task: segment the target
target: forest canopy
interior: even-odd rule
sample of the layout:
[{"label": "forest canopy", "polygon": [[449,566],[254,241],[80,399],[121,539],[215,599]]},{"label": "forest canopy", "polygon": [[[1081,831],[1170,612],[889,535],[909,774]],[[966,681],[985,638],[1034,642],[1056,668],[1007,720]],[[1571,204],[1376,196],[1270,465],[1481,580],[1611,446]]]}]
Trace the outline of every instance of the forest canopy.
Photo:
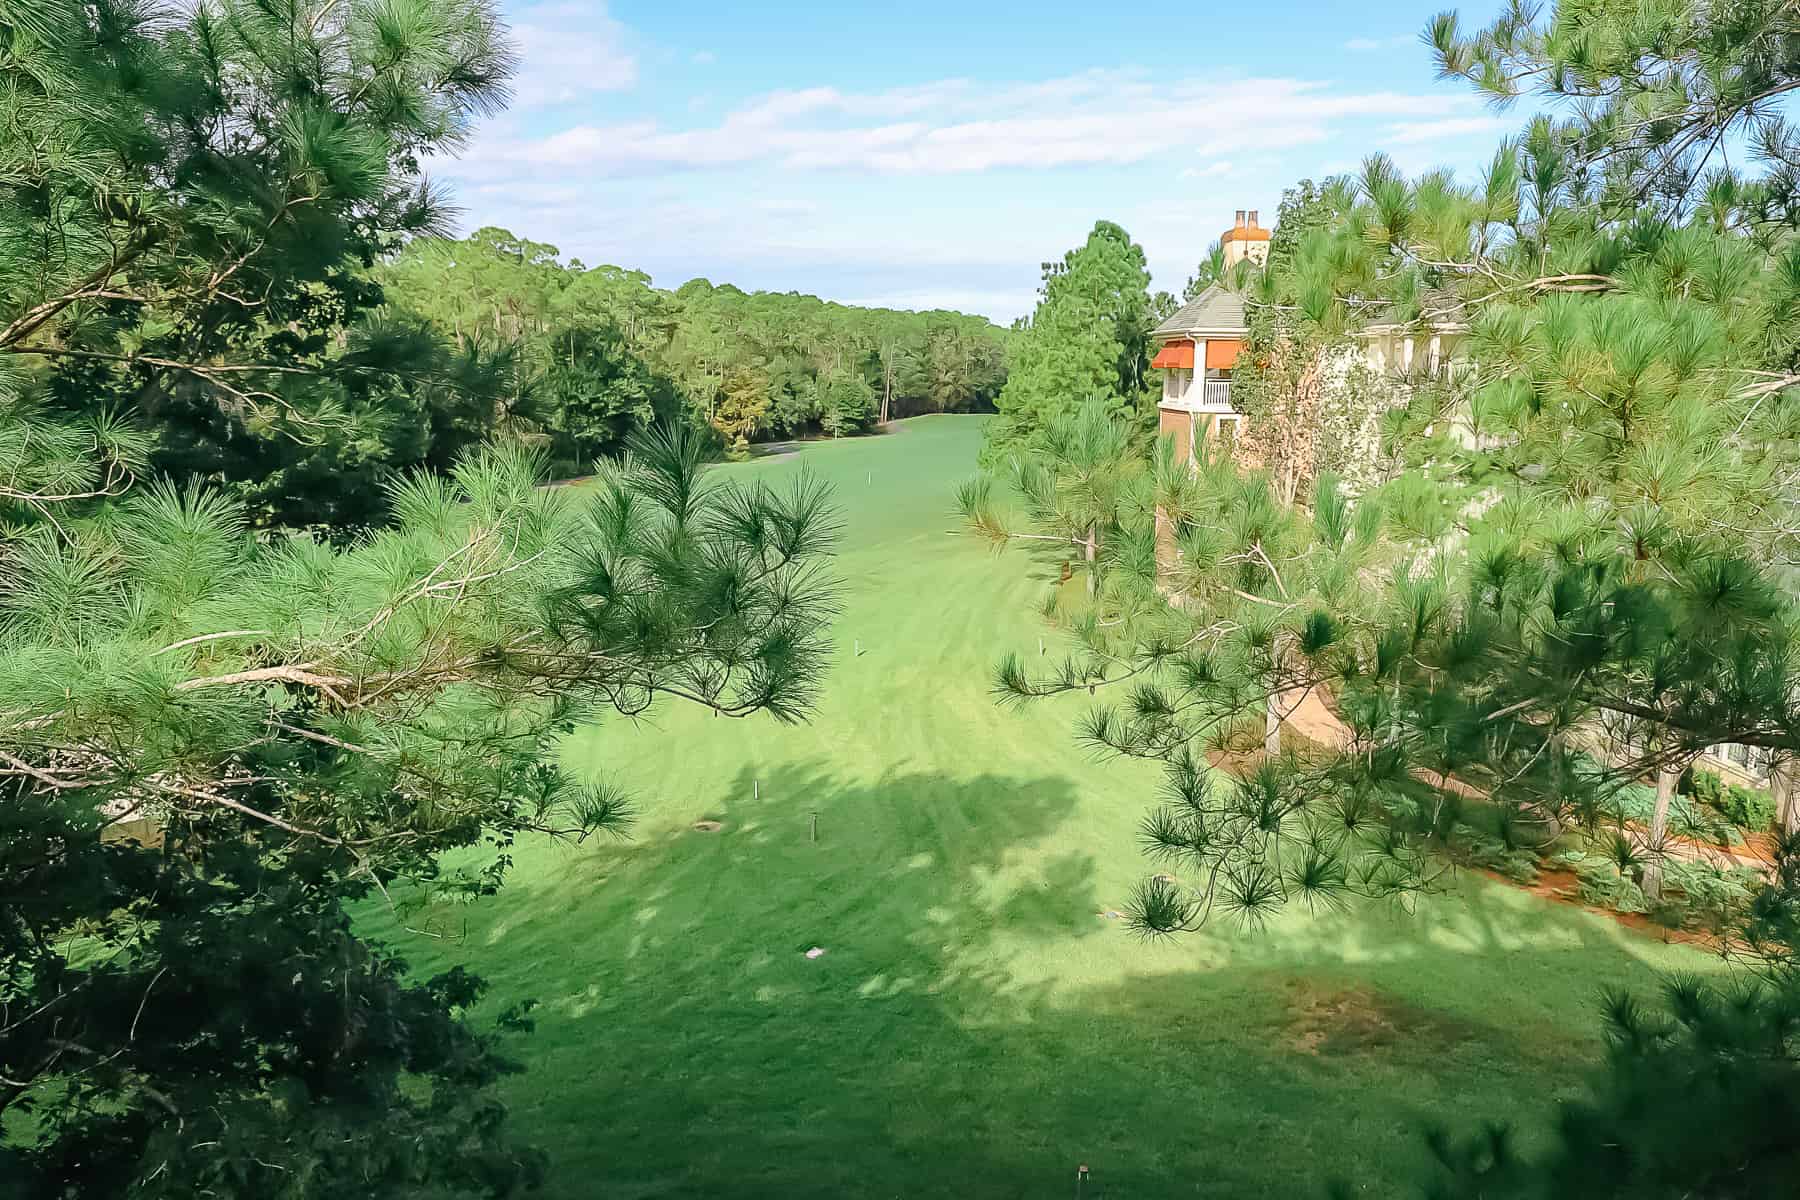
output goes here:
[{"label": "forest canopy", "polygon": [[582,473],[596,456],[616,449],[631,430],[657,418],[678,415],[707,424],[733,447],[762,439],[861,433],[876,423],[922,413],[971,411],[991,407],[1006,377],[1006,333],[984,318],[944,310],[917,312],[848,306],[797,293],[748,292],[696,278],[671,291],[655,288],[645,273],[562,258],[558,248],[485,227],[464,240],[419,239],[377,269],[393,320],[421,320],[467,355],[510,354],[516,421],[548,447],[556,470]]}]

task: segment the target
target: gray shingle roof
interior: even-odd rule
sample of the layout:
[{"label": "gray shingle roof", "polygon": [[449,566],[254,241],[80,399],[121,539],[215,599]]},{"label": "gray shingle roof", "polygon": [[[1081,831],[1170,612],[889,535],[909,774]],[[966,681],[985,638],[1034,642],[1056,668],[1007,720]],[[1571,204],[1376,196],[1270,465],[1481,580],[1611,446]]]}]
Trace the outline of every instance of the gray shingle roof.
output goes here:
[{"label": "gray shingle roof", "polygon": [[1152,331],[1152,338],[1164,339],[1183,336],[1201,330],[1213,331],[1226,330],[1240,331],[1246,328],[1243,300],[1240,296],[1214,283],[1209,286]]}]

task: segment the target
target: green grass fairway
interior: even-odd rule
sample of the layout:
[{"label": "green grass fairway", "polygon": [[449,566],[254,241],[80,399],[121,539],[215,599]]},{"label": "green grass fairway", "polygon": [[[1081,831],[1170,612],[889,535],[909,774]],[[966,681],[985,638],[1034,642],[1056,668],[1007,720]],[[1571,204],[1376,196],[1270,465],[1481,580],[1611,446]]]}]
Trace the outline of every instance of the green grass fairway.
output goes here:
[{"label": "green grass fairway", "polygon": [[1599,1049],[1595,995],[1602,984],[1652,985],[1657,969],[1707,959],[1629,934],[1610,922],[1468,875],[1416,908],[1287,915],[1260,936],[1222,926],[1181,942],[1143,944],[1107,917],[1146,869],[1134,833],[1159,784],[1148,765],[1092,759],[1070,736],[1079,698],[1014,713],[992,703],[988,669],[1004,650],[1038,651],[1031,562],[954,533],[952,488],[973,469],[980,419],[938,416],[909,422],[893,435],[817,446],[729,470],[776,480],[807,467],[835,483],[848,526],[839,572],[848,586],[832,673],[817,719],[801,728],[720,719],[668,705],[640,724],[619,720],[571,739],[567,761],[625,784],[642,801],[632,841],[520,847],[510,885],[498,899],[426,917],[447,939],[401,933],[383,909],[367,919],[427,974],[461,961],[491,980],[493,1005],[535,996],[540,1027],[518,1047],[530,1070],[507,1087],[517,1129],[553,1154],[552,1197],[1068,1197],[1078,1162],[1094,1171],[1087,1197],[1309,1197],[1334,1172],[1392,1197],[1420,1158],[1419,1123],[1532,1113],[1574,1086]]}]

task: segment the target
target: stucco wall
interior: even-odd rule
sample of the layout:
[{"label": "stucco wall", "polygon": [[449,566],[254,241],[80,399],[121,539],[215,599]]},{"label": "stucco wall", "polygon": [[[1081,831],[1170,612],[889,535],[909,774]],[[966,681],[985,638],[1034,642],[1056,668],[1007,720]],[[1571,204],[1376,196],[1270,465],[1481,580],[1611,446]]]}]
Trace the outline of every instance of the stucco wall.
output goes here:
[{"label": "stucco wall", "polygon": [[1182,410],[1159,409],[1159,434],[1173,438],[1178,462],[1192,462],[1192,455],[1190,414]]}]

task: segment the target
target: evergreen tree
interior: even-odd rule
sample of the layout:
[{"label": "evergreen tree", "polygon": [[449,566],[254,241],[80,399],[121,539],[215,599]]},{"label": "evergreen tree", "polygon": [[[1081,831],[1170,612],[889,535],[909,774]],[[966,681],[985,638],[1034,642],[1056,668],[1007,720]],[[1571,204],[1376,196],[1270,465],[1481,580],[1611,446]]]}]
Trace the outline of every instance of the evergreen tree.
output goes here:
[{"label": "evergreen tree", "polygon": [[[536,1156],[509,1143],[489,1084],[511,1069],[495,1037],[461,1018],[483,987],[463,971],[421,982],[395,956],[352,932],[345,906],[410,879],[446,895],[484,896],[503,883],[513,841],[526,834],[577,839],[623,828],[629,812],[617,794],[563,776],[548,753],[554,737],[605,708],[636,715],[669,695],[731,715],[803,716],[816,691],[831,592],[816,569],[833,536],[824,494],[804,481],[784,497],[703,478],[704,439],[678,426],[611,468],[593,498],[539,486],[532,462],[514,453],[467,460],[449,480],[423,474],[394,487],[395,526],[341,551],[299,538],[266,545],[244,534],[242,509],[214,494],[156,484],[88,516],[59,511],[57,525],[8,543],[0,613],[0,809],[5,821],[0,887],[8,920],[0,929],[0,1115],[17,1116],[0,1157],[19,1194],[245,1195],[504,1194],[536,1174]],[[458,846],[484,848],[453,871],[438,856]]]},{"label": "evergreen tree", "polygon": [[[388,243],[441,226],[442,204],[417,171],[423,156],[458,146],[476,117],[503,103],[513,56],[489,7],[477,0],[414,0],[394,4],[217,3],[189,10],[136,0],[90,4],[51,0],[7,10],[5,180],[0,196],[0,305],[10,315],[0,334],[8,406],[28,405],[58,429],[110,428],[124,417],[182,431],[168,447],[154,435],[140,448],[162,466],[256,481],[302,457],[266,445],[283,439],[347,462],[417,450],[392,441],[395,420],[471,381],[447,369],[437,348],[409,338],[346,347],[341,331],[380,299],[360,272]],[[397,365],[409,385],[377,380],[407,347],[425,358]]]},{"label": "evergreen tree", "polygon": [[1208,247],[1207,252],[1185,284],[1182,297],[1183,302],[1192,301],[1210,286],[1223,280],[1226,274],[1222,241],[1216,239]]},{"label": "evergreen tree", "polygon": [[1024,529],[1015,528],[1014,514],[994,494],[994,476],[982,474],[959,490],[959,506],[968,525],[1000,545],[1016,541],[1045,551],[1085,573],[1088,596],[1098,596],[1110,562],[1131,552],[1131,536],[1154,509],[1154,475],[1147,469],[1133,428],[1119,418],[1107,401],[1095,397],[1071,411],[1056,413],[1007,459],[1006,483],[1022,511]]},{"label": "evergreen tree", "polygon": [[[466,1018],[484,984],[461,970],[425,980],[353,930],[348,907],[411,880],[447,896],[483,896],[502,884],[518,836],[582,837],[625,828],[629,810],[614,792],[561,774],[548,751],[573,722],[607,709],[634,715],[671,695],[727,715],[799,720],[815,697],[833,591],[820,569],[835,532],[825,494],[804,480],[782,496],[705,478],[706,438],[684,425],[640,438],[588,496],[541,488],[541,462],[516,447],[432,460],[490,428],[492,397],[468,411],[429,402],[429,390],[511,374],[401,323],[348,327],[348,314],[373,304],[360,266],[400,236],[435,229],[436,202],[416,168],[503,96],[511,54],[492,9],[476,0],[227,0],[201,5],[58,3],[0,7],[8,123],[0,145],[0,627],[0,1177],[16,1196],[510,1195],[540,1175],[540,1157],[510,1139],[492,1084],[512,1069],[502,1040],[529,1025],[522,997],[481,1027]],[[391,525],[338,542],[249,532],[263,515],[226,490],[149,479],[153,454],[200,444],[172,430],[205,414],[297,441],[341,436],[343,397],[360,386],[370,409],[424,406],[445,436],[419,455],[445,472],[381,478]],[[124,415],[95,399],[133,397]]]},{"label": "evergreen tree", "polygon": [[[1424,34],[1436,51],[1440,75],[1467,79],[1479,92],[1503,106],[1534,93],[1562,115],[1554,134],[1567,149],[1567,169],[1594,175],[1603,202],[1621,211],[1644,205],[1678,221],[1708,211],[1733,227],[1795,227],[1800,220],[1800,137],[1787,119],[1781,99],[1800,86],[1800,60],[1791,8],[1780,0],[1737,0],[1723,4],[1668,0],[1629,4],[1564,2],[1544,6],[1513,3],[1487,27],[1467,36],[1454,11],[1436,17]],[[1729,164],[1748,158],[1763,170],[1746,178]]]},{"label": "evergreen tree", "polygon": [[1149,332],[1154,328],[1148,291],[1149,277],[1143,252],[1118,225],[1099,221],[1082,246],[1067,253],[1059,263],[1045,264],[1039,304],[1015,347],[1006,383],[995,403],[1000,416],[988,427],[987,459],[995,462],[1009,447],[1025,441],[1059,413],[1072,411],[1089,398],[1104,398],[1115,410],[1150,413]]},{"label": "evergreen tree", "polygon": [[[1013,697],[1118,684],[1126,698],[1097,710],[1082,733],[1105,748],[1164,761],[1178,820],[1153,815],[1150,844],[1204,867],[1149,889],[1137,913],[1146,929],[1185,928],[1218,904],[1250,917],[1290,900],[1410,890],[1432,873],[1429,845],[1463,838],[1464,799],[1477,795],[1507,853],[1541,844],[1570,823],[1622,822],[1623,796],[1646,777],[1666,785],[1648,823],[1622,828],[1628,866],[1654,894],[1667,848],[1670,783],[1706,747],[1730,742],[1769,751],[1779,765],[1800,752],[1800,670],[1789,578],[1796,530],[1791,491],[1800,421],[1784,323],[1797,301],[1789,248],[1707,215],[1618,204],[1614,178],[1589,166],[1568,130],[1540,117],[1468,187],[1439,171],[1412,181],[1375,155],[1351,185],[1336,186],[1250,291],[1301,350],[1377,321],[1424,336],[1437,327],[1467,328],[1467,365],[1453,373],[1388,380],[1376,398],[1380,430],[1398,473],[1358,501],[1384,513],[1383,536],[1344,563],[1336,538],[1296,587],[1274,537],[1233,537],[1241,518],[1232,506],[1169,507],[1164,542],[1181,553],[1134,557],[1141,580],[1117,587],[1170,594],[1177,607],[1130,609],[1078,628],[1083,654],[1042,679],[1004,668],[998,684]],[[1252,746],[1269,707],[1312,692],[1336,706],[1348,727],[1347,744],[1268,758],[1235,781],[1207,781],[1204,753]],[[1275,509],[1309,496],[1292,472],[1276,477]],[[1317,404],[1299,415],[1317,440],[1331,414]],[[1319,522],[1327,498],[1282,521]],[[1244,586],[1242,572],[1268,572],[1267,586]]]}]

